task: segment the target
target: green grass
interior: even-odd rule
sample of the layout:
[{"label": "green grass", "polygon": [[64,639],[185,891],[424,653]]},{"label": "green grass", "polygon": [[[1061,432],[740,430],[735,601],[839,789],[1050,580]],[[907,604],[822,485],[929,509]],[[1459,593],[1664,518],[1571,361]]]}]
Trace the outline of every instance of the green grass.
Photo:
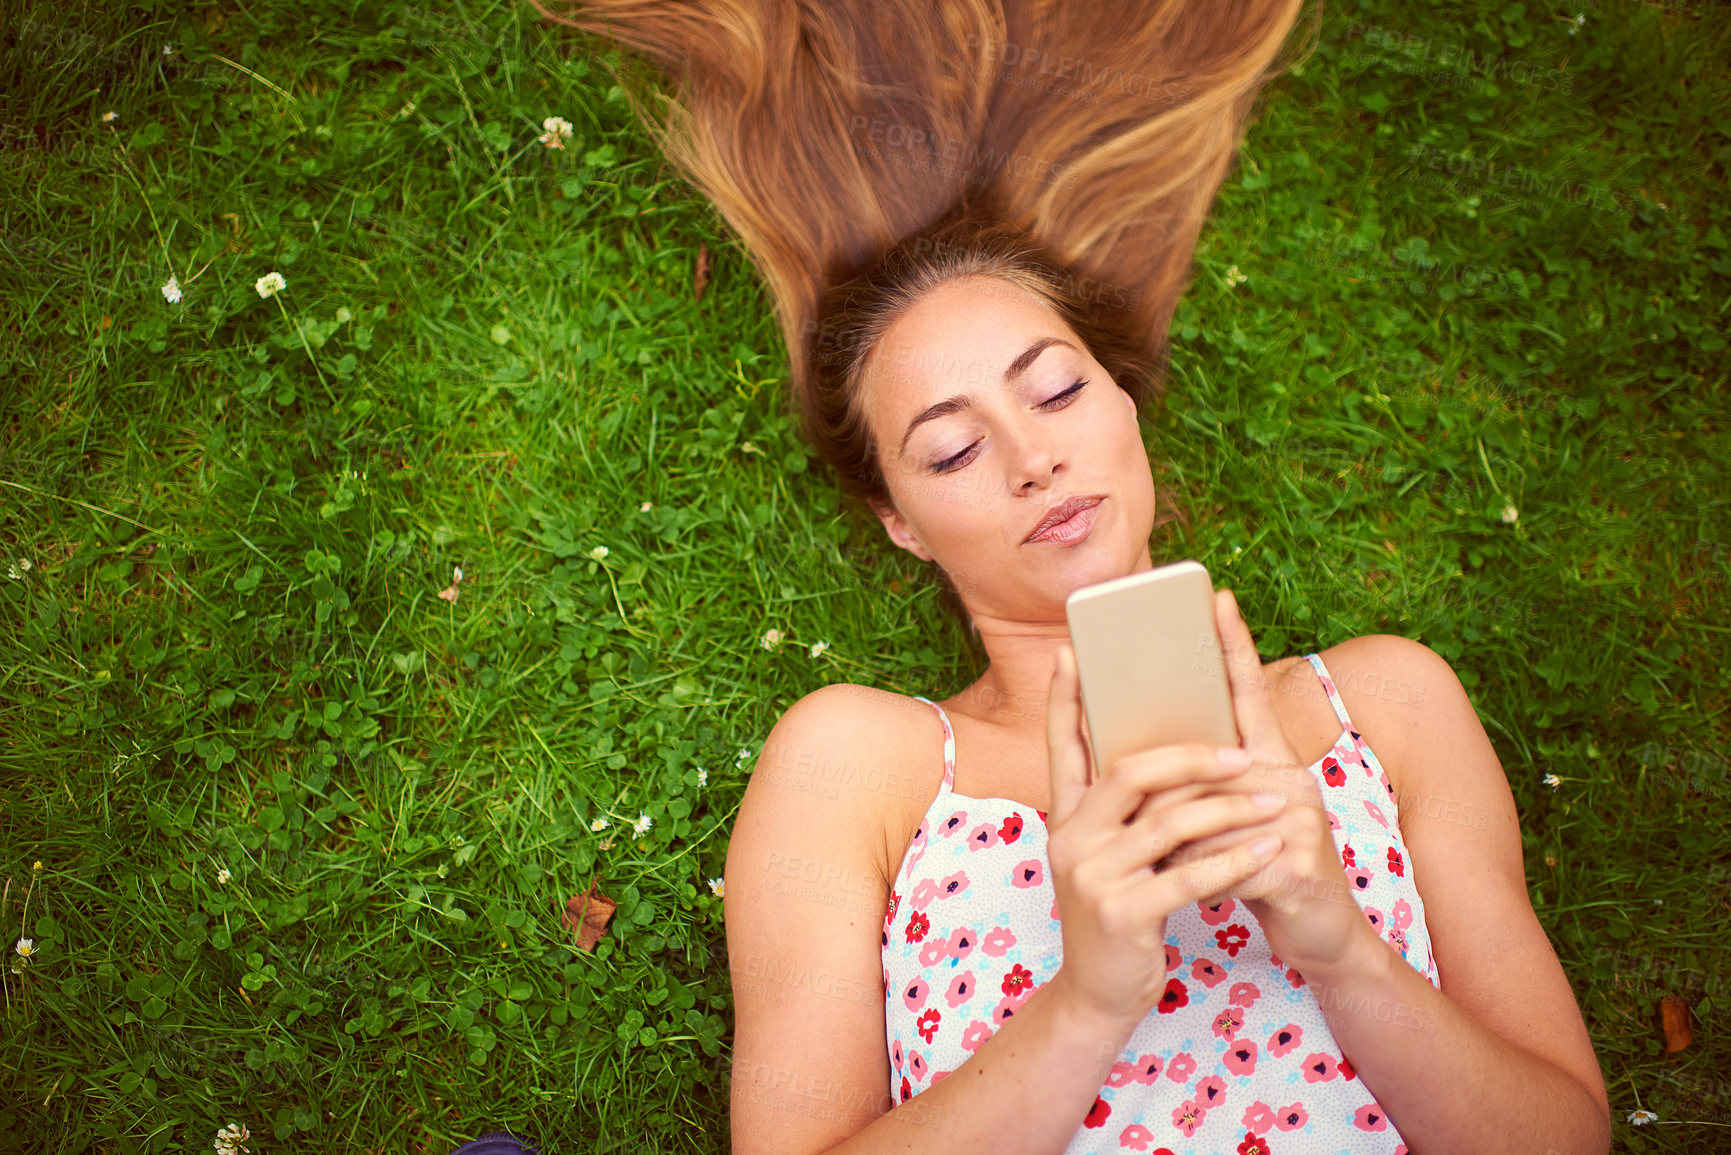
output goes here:
[{"label": "green grass", "polygon": [[[730,1013],[720,901],[710,893],[756,745],[792,700],[830,681],[944,696],[974,679],[980,658],[922,565],[844,511],[783,415],[785,359],[762,289],[714,213],[658,159],[599,56],[504,3],[26,3],[0,42],[0,552],[0,776],[0,928],[34,938],[38,956],[5,978],[0,1041],[0,1148],[43,1152],[208,1150],[218,1126],[246,1122],[259,1150],[443,1152],[484,1125],[521,1127],[553,1151],[726,1151]],[[1729,773],[1731,438],[1725,419],[1731,99],[1724,6],[1604,0],[1570,36],[1570,8],[1337,1],[1313,57],[1273,89],[1198,251],[1199,277],[1178,314],[1170,405],[1149,427],[1150,454],[1195,518],[1154,545],[1158,557],[1196,556],[1236,589],[1269,659],[1377,631],[1417,637],[1456,665],[1496,745],[1520,807],[1533,903],[1575,985],[1606,1075],[1620,1150],[1706,1151],[1731,1145]],[[601,946],[579,952],[554,907],[594,882],[621,905]],[[1672,993],[1693,1001],[1694,1043],[1663,1054],[1657,1000]],[[713,254],[714,283],[697,303],[690,280],[700,244]],[[535,143],[549,115],[576,125],[563,151]],[[262,300],[253,283],[275,269],[288,288]],[[1638,1105],[1663,1124],[1627,1126]]]}]

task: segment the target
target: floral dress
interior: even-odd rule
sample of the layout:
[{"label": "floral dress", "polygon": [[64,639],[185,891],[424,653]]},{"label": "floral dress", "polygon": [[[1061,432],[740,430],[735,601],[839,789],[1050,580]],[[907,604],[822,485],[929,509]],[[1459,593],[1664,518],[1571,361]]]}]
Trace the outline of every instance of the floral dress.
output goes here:
[{"label": "floral dress", "polygon": [[[1300,975],[1274,955],[1250,909],[1229,898],[1180,908],[1166,922],[1167,989],[1158,1005],[1132,1034],[1065,1152],[1273,1153],[1406,1153],[1401,1136],[1339,1048],[1317,1000]],[[945,735],[943,783],[903,856],[886,910],[882,953],[891,1098],[903,1103],[954,1072],[1054,975],[1062,963],[1061,924],[1049,874],[1044,813],[1005,798],[978,798],[953,792],[955,737],[942,706],[920,697],[938,711]],[[1354,898],[1384,939],[1440,991],[1440,982],[1389,779],[1350,719],[1320,656],[1308,655],[1343,728],[1330,750],[1312,765]]]}]

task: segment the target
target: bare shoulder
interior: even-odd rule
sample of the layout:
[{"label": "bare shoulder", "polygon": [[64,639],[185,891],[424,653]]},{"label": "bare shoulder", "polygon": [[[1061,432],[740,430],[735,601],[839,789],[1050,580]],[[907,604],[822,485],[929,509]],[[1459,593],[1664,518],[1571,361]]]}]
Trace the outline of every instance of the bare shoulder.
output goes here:
[{"label": "bare shoulder", "polygon": [[1530,902],[1517,808],[1503,768],[1471,700],[1450,662],[1422,643],[1394,635],[1364,635],[1331,647],[1320,654],[1353,725],[1376,753],[1396,790],[1397,825],[1408,852],[1410,877],[1419,892],[1443,992],[1510,1044],[1547,1060],[1577,1080],[1605,1111],[1608,1101],[1593,1048],[1568,981]]}]

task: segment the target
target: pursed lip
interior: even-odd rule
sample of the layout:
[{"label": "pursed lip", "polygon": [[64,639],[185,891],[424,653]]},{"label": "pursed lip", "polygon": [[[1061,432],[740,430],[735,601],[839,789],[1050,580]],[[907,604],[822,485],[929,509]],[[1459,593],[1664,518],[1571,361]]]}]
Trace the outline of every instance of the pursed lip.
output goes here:
[{"label": "pursed lip", "polygon": [[1024,545],[1045,530],[1067,520],[1078,512],[1096,505],[1103,501],[1105,494],[1072,496],[1052,507],[1024,539]]}]

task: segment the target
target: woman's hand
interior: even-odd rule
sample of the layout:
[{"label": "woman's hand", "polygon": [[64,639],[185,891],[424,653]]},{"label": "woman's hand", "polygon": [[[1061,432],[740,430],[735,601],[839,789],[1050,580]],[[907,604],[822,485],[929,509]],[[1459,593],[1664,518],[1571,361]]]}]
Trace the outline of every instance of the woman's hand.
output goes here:
[{"label": "woman's hand", "polygon": [[1336,847],[1316,775],[1302,765],[1275,712],[1268,678],[1231,590],[1216,591],[1215,610],[1241,743],[1254,760],[1250,772],[1214,788],[1224,792],[1264,791],[1281,795],[1287,801],[1278,815],[1264,823],[1204,839],[1180,852],[1185,859],[1224,855],[1268,832],[1282,837],[1281,853],[1253,874],[1220,892],[1247,904],[1279,958],[1299,971],[1332,971],[1377,935],[1354,897]]},{"label": "woman's hand", "polygon": [[[1210,789],[1244,775],[1248,757],[1225,762],[1215,746],[1167,746],[1130,755],[1105,768],[1097,781],[1089,785],[1079,678],[1073,652],[1067,643],[1060,648],[1048,700],[1047,730],[1052,792],[1047,824],[1049,865],[1062,924],[1064,962],[1055,980],[1092,1015],[1133,1029],[1156,1005],[1166,989],[1166,923],[1169,913],[1250,877],[1279,849],[1277,841],[1253,850],[1249,838],[1199,863],[1174,863],[1159,871],[1151,868],[1183,844],[1262,821],[1270,811],[1252,801],[1247,791],[1214,792]],[[1160,805],[1145,805],[1150,793],[1161,796]]]}]

